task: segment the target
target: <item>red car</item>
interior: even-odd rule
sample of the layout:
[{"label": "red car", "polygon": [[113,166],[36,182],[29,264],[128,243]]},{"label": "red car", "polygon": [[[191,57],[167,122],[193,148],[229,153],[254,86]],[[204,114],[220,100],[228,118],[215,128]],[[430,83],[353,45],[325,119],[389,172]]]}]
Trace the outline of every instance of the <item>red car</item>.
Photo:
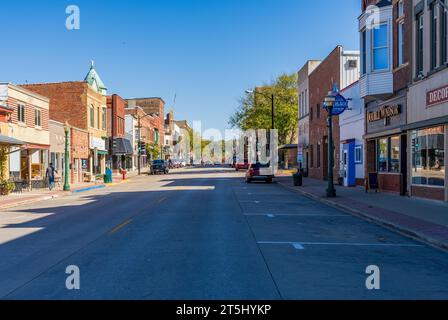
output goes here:
[{"label": "red car", "polygon": [[274,174],[273,170],[270,166],[269,164],[264,165],[259,163],[254,163],[256,164],[251,164],[246,173],[246,183],[250,183],[254,180],[263,180],[267,182],[268,183],[272,183],[274,178]]},{"label": "red car", "polygon": [[243,170],[247,170],[249,167],[249,163],[236,163],[235,166],[236,171]]}]

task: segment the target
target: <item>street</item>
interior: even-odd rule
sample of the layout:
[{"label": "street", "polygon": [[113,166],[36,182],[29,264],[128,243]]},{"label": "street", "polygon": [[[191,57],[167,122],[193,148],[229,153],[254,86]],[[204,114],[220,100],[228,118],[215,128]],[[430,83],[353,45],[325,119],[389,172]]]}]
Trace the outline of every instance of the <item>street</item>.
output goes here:
[{"label": "street", "polygon": [[[448,254],[444,252],[290,191],[277,184],[252,183],[245,185],[242,173],[229,168],[189,168],[173,170],[169,175],[142,176],[114,187],[77,194],[16,208],[0,213],[0,298],[8,299],[248,299],[448,299]],[[378,266],[381,272],[381,290],[366,290],[366,268],[371,265]],[[80,268],[80,290],[66,289],[66,267],[73,265]]]}]

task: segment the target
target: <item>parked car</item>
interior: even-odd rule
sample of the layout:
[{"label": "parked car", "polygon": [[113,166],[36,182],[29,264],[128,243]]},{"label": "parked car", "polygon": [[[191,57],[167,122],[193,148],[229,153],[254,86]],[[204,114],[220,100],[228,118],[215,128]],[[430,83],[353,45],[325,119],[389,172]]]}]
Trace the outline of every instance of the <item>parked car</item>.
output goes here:
[{"label": "parked car", "polygon": [[167,174],[169,173],[169,169],[167,164],[166,161],[162,160],[154,160],[151,165],[150,172],[151,176],[152,175],[159,173]]},{"label": "parked car", "polygon": [[272,183],[274,178],[274,171],[270,166],[269,164],[253,163],[255,164],[251,164],[246,172],[246,183],[250,183],[255,180],[263,180],[267,182],[268,183]]},{"label": "parked car", "polygon": [[247,170],[249,167],[249,163],[245,162],[243,163],[236,163],[235,166],[236,171],[243,170]]}]

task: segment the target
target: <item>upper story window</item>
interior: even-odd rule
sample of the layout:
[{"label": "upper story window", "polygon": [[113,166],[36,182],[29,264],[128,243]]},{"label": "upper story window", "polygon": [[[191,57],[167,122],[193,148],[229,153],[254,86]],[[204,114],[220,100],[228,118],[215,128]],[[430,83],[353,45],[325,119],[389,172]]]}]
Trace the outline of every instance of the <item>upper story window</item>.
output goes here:
[{"label": "upper story window", "polygon": [[93,104],[90,108],[89,112],[90,114],[89,113],[90,123],[90,127],[93,128],[95,127],[95,121],[94,123],[95,113],[94,107]]},{"label": "upper story window", "polygon": [[398,65],[400,66],[404,64],[405,63],[404,54],[404,41],[405,27],[404,20],[403,20],[398,23]]},{"label": "upper story window", "polygon": [[42,125],[42,113],[40,109],[35,109],[35,126],[37,127],[41,127]]},{"label": "upper story window", "polygon": [[301,100],[302,94],[299,94],[299,100],[298,98],[299,108],[299,117],[300,119],[303,115],[302,108],[302,98]]},{"label": "upper story window", "polygon": [[99,129],[101,128],[100,124],[101,120],[101,113],[100,115],[101,111],[101,108],[97,108],[97,128]]},{"label": "upper story window", "polygon": [[23,104],[19,104],[18,107],[18,122],[26,123],[25,122],[25,106]]},{"label": "upper story window", "polygon": [[404,17],[404,0],[400,0],[398,3],[398,18],[400,18]]},{"label": "upper story window", "polygon": [[101,111],[102,109],[102,130],[106,130],[106,108],[102,108]]},{"label": "upper story window", "polygon": [[437,54],[438,38],[438,7],[435,2],[433,2],[430,7],[431,26],[430,28],[431,50],[431,70],[435,69],[439,66],[438,63]]},{"label": "upper story window", "polygon": [[367,31],[364,29],[361,33],[361,57],[362,61],[361,66],[361,74],[366,74],[367,68]]},{"label": "upper story window", "polygon": [[[440,8],[441,12],[440,19],[440,47],[441,63],[445,65],[448,61],[447,52],[447,31],[448,27],[447,23],[448,19],[448,11],[445,6],[441,5]],[[441,0],[444,4],[448,4],[448,1],[445,0]]]},{"label": "upper story window", "polygon": [[309,114],[308,113],[308,92],[306,88],[305,93],[305,99],[304,97],[305,101],[304,105],[305,109],[305,115]]},{"label": "upper story window", "polygon": [[388,33],[388,26],[386,22],[377,26],[373,29],[372,36],[373,36],[372,43],[373,71],[385,70],[389,68],[389,56]]},{"label": "upper story window", "polygon": [[420,12],[416,17],[416,31],[415,35],[416,37],[415,42],[416,46],[415,50],[416,62],[416,76],[418,77],[422,75],[423,75],[423,51],[424,45],[423,47],[424,35],[424,19],[423,12]]}]

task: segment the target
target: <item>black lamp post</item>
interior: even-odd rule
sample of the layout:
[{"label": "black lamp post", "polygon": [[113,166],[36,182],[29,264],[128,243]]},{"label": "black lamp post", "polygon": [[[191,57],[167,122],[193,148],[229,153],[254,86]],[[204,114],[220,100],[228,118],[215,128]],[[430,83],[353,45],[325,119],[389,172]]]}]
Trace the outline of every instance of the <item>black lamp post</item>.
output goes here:
[{"label": "black lamp post", "polygon": [[64,126],[65,138],[65,158],[64,163],[65,161],[64,174],[64,183],[63,190],[66,191],[70,191],[69,176],[69,165],[70,167],[69,160],[69,135],[70,127],[67,121]]},{"label": "black lamp post", "polygon": [[324,106],[325,104],[328,114],[328,126],[329,130],[328,135],[329,142],[328,143],[328,186],[326,191],[327,197],[331,198],[332,197],[336,197],[336,190],[334,186],[333,175],[334,160],[333,131],[332,133],[333,127],[332,119],[333,115],[333,109],[335,101],[336,101],[335,92],[331,91],[326,97],[324,101]]}]

